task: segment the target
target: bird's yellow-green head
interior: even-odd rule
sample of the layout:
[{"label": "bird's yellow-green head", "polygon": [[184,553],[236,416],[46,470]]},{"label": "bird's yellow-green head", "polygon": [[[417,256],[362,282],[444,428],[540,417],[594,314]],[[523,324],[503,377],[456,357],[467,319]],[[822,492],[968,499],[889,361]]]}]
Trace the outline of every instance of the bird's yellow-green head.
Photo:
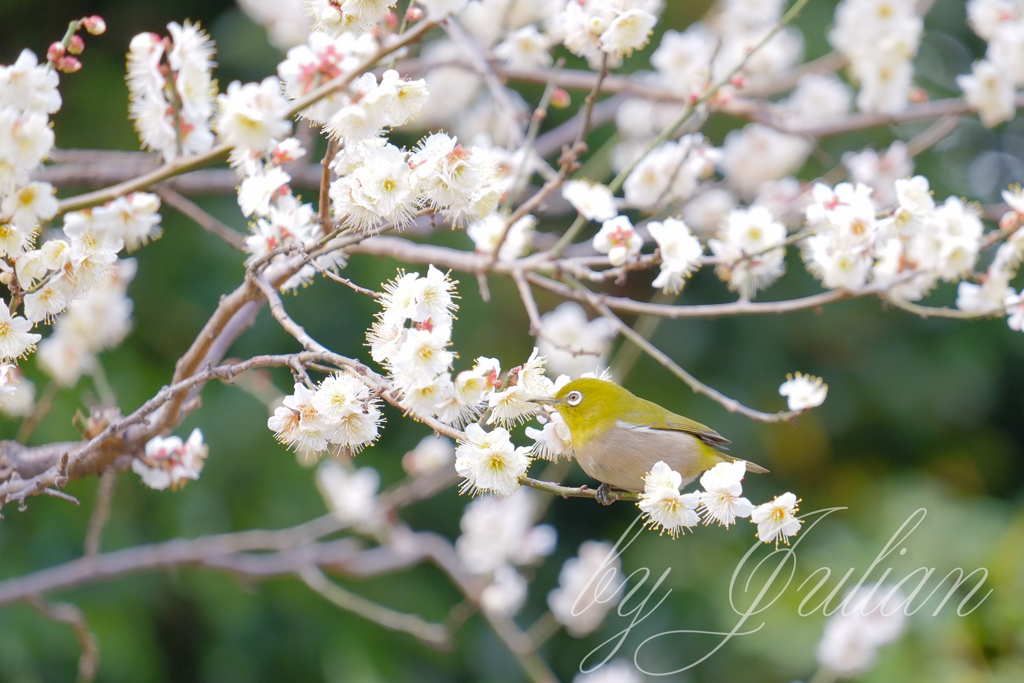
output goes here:
[{"label": "bird's yellow-green head", "polygon": [[579,446],[585,444],[590,437],[604,432],[618,421],[626,410],[632,408],[636,397],[625,389],[612,382],[593,378],[581,378],[568,383],[557,392],[552,400],[538,401],[552,405],[558,410],[570,431],[574,445]]}]

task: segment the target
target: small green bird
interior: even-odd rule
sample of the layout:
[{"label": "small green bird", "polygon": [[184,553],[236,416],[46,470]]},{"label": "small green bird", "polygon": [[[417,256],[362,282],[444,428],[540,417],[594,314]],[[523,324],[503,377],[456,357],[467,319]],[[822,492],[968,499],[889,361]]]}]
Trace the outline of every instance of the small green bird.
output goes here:
[{"label": "small green bird", "polygon": [[[720,462],[733,462],[739,459],[721,452],[730,442],[715,431],[697,422],[673,413],[654,403],[640,398],[613,382],[590,378],[582,378],[570,382],[557,392],[553,399],[535,399],[535,403],[553,405],[561,415],[570,431],[575,458],[585,472],[602,483],[597,492],[598,501],[605,505],[611,503],[607,495],[611,487],[637,492],[644,491],[644,477],[658,461],[663,461],[682,476],[684,485]],[[748,472],[767,473],[767,469],[748,461],[746,467]]]}]

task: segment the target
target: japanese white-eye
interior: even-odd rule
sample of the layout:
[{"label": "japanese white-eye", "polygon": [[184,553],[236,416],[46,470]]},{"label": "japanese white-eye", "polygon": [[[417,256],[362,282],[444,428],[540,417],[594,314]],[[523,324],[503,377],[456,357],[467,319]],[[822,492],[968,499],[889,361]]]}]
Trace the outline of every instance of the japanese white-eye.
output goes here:
[{"label": "japanese white-eye", "polygon": [[[712,429],[639,397],[613,382],[591,378],[581,378],[568,383],[557,392],[553,399],[538,399],[534,402],[551,405],[560,413],[570,432],[576,459],[586,474],[603,483],[598,492],[598,500],[605,504],[609,487],[638,492],[644,490],[644,477],[658,461],[663,461],[683,477],[683,486],[720,462],[731,462],[739,459],[721,452],[731,442]],[[748,461],[747,472],[764,473],[769,470]]]}]

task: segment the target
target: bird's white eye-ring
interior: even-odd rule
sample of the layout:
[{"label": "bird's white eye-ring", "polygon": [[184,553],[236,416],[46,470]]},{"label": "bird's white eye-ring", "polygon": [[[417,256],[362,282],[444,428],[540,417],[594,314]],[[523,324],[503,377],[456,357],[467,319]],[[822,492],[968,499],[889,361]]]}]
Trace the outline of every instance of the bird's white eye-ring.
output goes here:
[{"label": "bird's white eye-ring", "polygon": [[571,406],[577,406],[581,401],[583,396],[581,392],[577,391],[573,391],[568,394],[566,398],[566,402]]}]

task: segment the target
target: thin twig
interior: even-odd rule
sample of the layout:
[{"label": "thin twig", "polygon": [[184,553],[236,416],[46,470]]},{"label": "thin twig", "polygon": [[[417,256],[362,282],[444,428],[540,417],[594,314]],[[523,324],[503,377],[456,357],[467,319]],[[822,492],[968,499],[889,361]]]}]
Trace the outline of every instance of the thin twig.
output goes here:
[{"label": "thin twig", "polygon": [[99,664],[99,654],[95,638],[89,630],[84,615],[78,607],[70,603],[51,603],[36,595],[26,596],[25,601],[39,613],[54,621],[71,626],[79,643],[82,652],[78,665],[78,682],[83,683],[88,683],[94,680]]},{"label": "thin twig", "polygon": [[348,590],[329,580],[327,576],[312,564],[299,569],[298,575],[306,585],[332,603],[341,608],[393,631],[408,633],[432,648],[443,651],[450,651],[452,647],[450,635],[443,625],[429,622],[414,614],[400,612],[384,607]]},{"label": "thin twig", "polygon": [[96,556],[100,550],[102,532],[109,518],[114,491],[118,473],[111,466],[100,475],[95,506],[89,522],[84,551],[85,556]]},{"label": "thin twig", "polygon": [[206,231],[218,237],[234,248],[241,250],[246,246],[244,236],[207,212],[195,203],[172,189],[160,186],[155,190],[165,203],[171,206],[195,222]]},{"label": "thin twig", "polygon": [[646,353],[686,383],[692,391],[710,398],[721,405],[730,412],[738,413],[760,422],[771,423],[789,421],[799,415],[801,411],[781,411],[777,413],[767,413],[748,408],[735,399],[730,398],[713,388],[701,382],[676,363],[666,354],[636,331],[624,323],[606,306],[600,302],[599,298],[573,279],[569,279],[572,286],[586,297],[587,303],[599,313],[614,323],[622,334]]}]

